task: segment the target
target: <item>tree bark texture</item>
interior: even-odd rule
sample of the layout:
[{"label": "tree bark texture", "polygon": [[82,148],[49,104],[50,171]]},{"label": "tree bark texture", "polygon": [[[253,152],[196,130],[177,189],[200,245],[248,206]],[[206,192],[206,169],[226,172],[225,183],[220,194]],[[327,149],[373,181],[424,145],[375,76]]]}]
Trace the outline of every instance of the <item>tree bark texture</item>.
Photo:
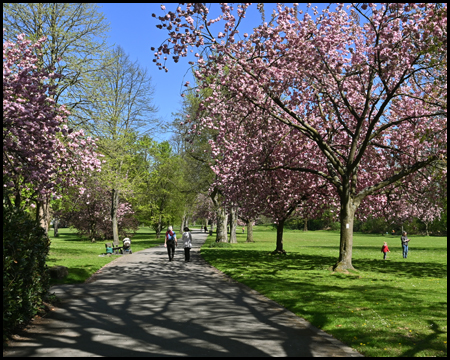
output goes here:
[{"label": "tree bark texture", "polygon": [[219,207],[217,211],[217,219],[216,238],[216,242],[227,242],[227,216],[226,211],[224,207]]},{"label": "tree bark texture", "polygon": [[156,233],[156,238],[159,239],[160,233],[161,235],[162,223],[162,216],[160,213],[159,217]]},{"label": "tree bark texture", "polygon": [[237,208],[233,207],[230,211],[230,243],[237,243],[236,231],[237,227]]},{"label": "tree bark texture", "polygon": [[58,237],[59,235],[58,230],[59,220],[56,216],[53,221],[54,231],[54,237]]},{"label": "tree bark texture", "polygon": [[350,269],[354,270],[352,263],[353,230],[355,212],[359,204],[355,204],[353,200],[349,194],[345,194],[341,196],[340,217],[340,249],[338,262],[334,265],[333,270],[336,271],[342,271],[344,272]]},{"label": "tree bark texture", "polygon": [[285,254],[286,254],[286,252],[283,248],[283,233],[285,220],[281,220],[277,225],[277,231],[276,248],[274,252],[272,253]]},{"label": "tree bark texture", "polygon": [[50,214],[49,213],[49,199],[45,197],[45,200],[37,202],[36,220],[45,231],[45,234],[48,235],[49,223]]},{"label": "tree bark texture", "polygon": [[253,222],[254,221],[250,220],[246,222],[247,226],[247,238],[246,242],[253,242]]},{"label": "tree bark texture", "polygon": [[307,222],[308,222],[308,218],[306,216],[304,219],[304,226],[303,230],[304,232],[308,231]]},{"label": "tree bark texture", "polygon": [[119,246],[118,222],[117,219],[117,211],[119,203],[119,192],[116,188],[112,190],[111,212],[112,225],[113,235],[113,242],[114,246]]},{"label": "tree bark texture", "polygon": [[186,211],[184,209],[184,212],[182,218],[180,230],[180,234],[182,234],[184,231],[184,229],[187,225]]}]

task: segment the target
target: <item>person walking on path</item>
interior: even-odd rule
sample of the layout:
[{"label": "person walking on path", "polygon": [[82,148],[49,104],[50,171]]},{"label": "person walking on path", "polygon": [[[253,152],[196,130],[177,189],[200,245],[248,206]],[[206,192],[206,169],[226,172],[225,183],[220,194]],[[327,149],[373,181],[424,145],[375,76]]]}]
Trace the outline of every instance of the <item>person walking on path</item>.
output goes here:
[{"label": "person walking on path", "polygon": [[408,239],[406,230],[404,231],[401,237],[401,241],[403,250],[403,258],[407,258],[408,252],[408,247],[410,239]]},{"label": "person walking on path", "polygon": [[384,258],[383,258],[385,261],[387,254],[387,252],[391,252],[390,251],[388,247],[387,242],[384,242],[384,246],[383,244],[381,251],[382,252],[384,253]]},{"label": "person walking on path", "polygon": [[176,244],[177,246],[177,241],[176,234],[173,230],[172,226],[169,226],[165,236],[165,243],[164,245],[167,249],[169,258],[169,262],[173,260],[175,249]]},{"label": "person walking on path", "polygon": [[184,232],[182,236],[182,241],[184,245],[185,258],[185,262],[189,262],[190,260],[190,250],[192,246],[192,236],[188,227],[183,228]]}]

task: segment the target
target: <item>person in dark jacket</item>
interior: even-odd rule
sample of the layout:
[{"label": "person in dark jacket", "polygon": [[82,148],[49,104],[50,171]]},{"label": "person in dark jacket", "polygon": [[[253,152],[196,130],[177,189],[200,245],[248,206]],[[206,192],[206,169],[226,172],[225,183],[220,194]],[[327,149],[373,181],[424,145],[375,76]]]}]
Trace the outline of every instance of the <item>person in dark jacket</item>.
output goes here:
[{"label": "person in dark jacket", "polygon": [[166,247],[168,251],[169,261],[173,260],[175,249],[176,244],[177,246],[177,241],[176,234],[173,230],[172,226],[169,226],[165,236],[165,242],[164,246]]},{"label": "person in dark jacket", "polygon": [[403,258],[407,258],[408,252],[408,247],[410,239],[408,239],[406,230],[402,234],[401,238],[401,242],[403,251]]}]

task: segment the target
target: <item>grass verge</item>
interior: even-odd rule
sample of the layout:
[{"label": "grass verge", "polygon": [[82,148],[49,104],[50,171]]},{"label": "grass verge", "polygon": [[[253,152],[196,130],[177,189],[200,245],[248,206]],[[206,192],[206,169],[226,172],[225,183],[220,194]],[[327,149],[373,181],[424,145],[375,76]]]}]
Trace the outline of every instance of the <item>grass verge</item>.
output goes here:
[{"label": "grass verge", "polygon": [[[210,236],[201,250],[202,257],[211,264],[236,280],[256,290],[367,356],[447,356],[447,237],[412,237],[408,258],[403,260],[399,237],[358,234],[354,234],[353,265],[358,271],[348,275],[330,272],[328,268],[336,262],[339,248],[339,233],[324,231],[305,232],[299,231],[285,231],[284,244],[287,255],[269,255],[275,247],[276,232],[267,227],[255,227],[254,232],[254,243],[246,243],[245,234],[238,234],[238,243],[223,247],[211,246],[214,240]],[[383,241],[387,241],[391,251],[385,261],[380,251]]]},{"label": "grass verge", "polygon": [[[68,267],[68,276],[63,279],[52,279],[50,284],[71,284],[82,283],[98,270],[121,255],[116,255],[101,257],[99,255],[105,253],[105,243],[113,241],[101,241],[93,243],[90,241],[78,237],[75,232],[67,228],[59,229],[59,237],[54,238],[52,229],[49,233],[51,241],[50,252],[47,260],[47,264],[50,268],[55,265],[62,265]],[[163,238],[157,239],[154,231],[148,228],[144,227],[139,229],[132,239],[131,250],[135,252],[156,246],[164,242]]]}]

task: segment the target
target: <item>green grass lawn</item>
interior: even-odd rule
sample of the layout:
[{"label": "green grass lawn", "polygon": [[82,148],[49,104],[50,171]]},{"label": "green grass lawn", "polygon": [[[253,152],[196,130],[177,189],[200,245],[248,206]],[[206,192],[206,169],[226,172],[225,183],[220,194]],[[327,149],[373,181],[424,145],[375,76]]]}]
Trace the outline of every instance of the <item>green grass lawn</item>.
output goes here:
[{"label": "green grass lawn", "polygon": [[[447,356],[447,237],[426,237],[412,236],[408,258],[403,260],[399,237],[359,234],[354,234],[353,265],[359,271],[349,275],[331,272],[327,269],[337,261],[339,245],[339,233],[327,231],[284,231],[284,245],[287,255],[269,255],[275,248],[276,232],[269,227],[256,227],[254,231],[254,243],[245,243],[245,234],[238,234],[238,244],[227,244],[223,247],[209,247],[215,243],[210,235],[201,250],[203,258],[234,279],[258,291],[367,356]],[[387,241],[391,251],[385,261],[381,252],[382,241]]]},{"label": "green grass lawn", "polygon": [[[85,239],[84,240],[78,237],[75,232],[67,228],[59,229],[59,237],[53,238],[53,230],[49,231],[51,241],[50,252],[47,261],[47,266],[62,265],[68,267],[69,271],[69,275],[64,279],[52,279],[50,284],[69,284],[82,283],[93,274],[102,267],[115,259],[121,255],[113,255],[110,257],[99,257],[100,254],[105,253],[105,243],[110,241],[100,241],[93,243]],[[154,231],[148,228],[142,227],[132,238],[131,248],[133,252],[156,246],[164,242],[164,238],[157,239]]]}]

